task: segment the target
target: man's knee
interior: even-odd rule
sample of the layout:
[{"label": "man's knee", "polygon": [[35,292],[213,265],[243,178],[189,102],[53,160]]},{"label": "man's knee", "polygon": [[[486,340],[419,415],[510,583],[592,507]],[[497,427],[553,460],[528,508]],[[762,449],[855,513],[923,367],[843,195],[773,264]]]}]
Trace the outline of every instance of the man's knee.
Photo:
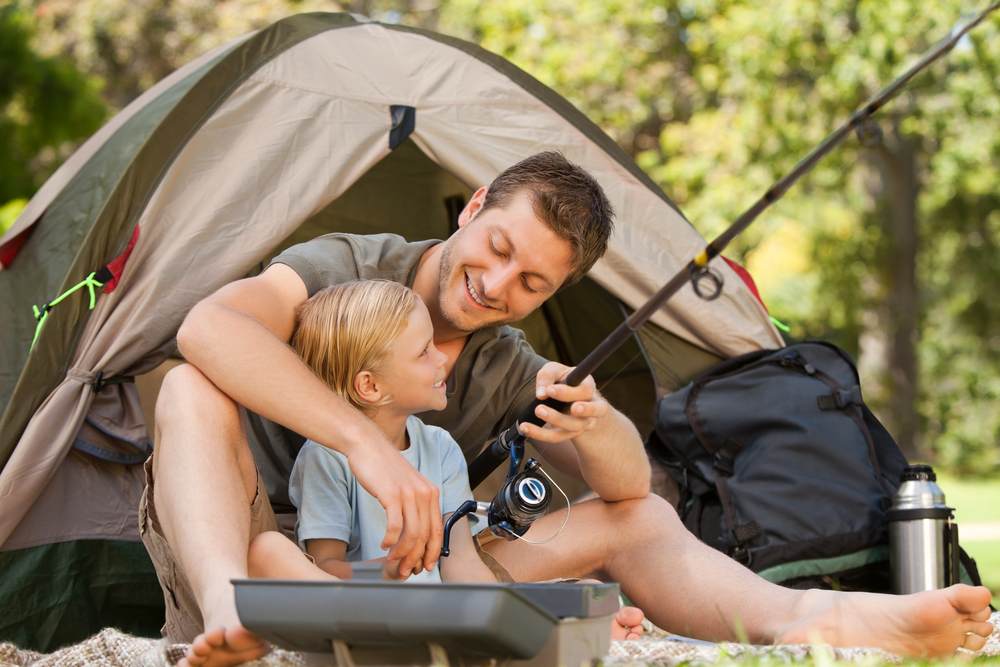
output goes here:
[{"label": "man's knee", "polygon": [[280,557],[285,550],[285,543],[289,542],[283,535],[275,531],[265,531],[258,534],[251,539],[248,551],[248,569],[251,577],[265,577],[268,564]]},{"label": "man's knee", "polygon": [[157,432],[165,428],[169,428],[183,420],[189,423],[193,420],[204,423],[207,417],[217,422],[238,420],[238,408],[234,401],[220,390],[196,368],[189,364],[181,364],[167,372],[162,382],[155,406],[155,416]]},{"label": "man's knee", "polygon": [[632,542],[641,542],[656,536],[669,535],[685,530],[673,506],[659,495],[650,494],[643,498],[615,503],[611,505],[614,516],[613,521]]}]

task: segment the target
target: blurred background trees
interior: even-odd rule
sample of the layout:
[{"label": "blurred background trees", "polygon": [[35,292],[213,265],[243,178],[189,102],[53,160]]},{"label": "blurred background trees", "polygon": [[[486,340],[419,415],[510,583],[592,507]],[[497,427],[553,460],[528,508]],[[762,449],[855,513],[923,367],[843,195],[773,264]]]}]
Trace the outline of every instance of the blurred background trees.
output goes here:
[{"label": "blurred background trees", "polygon": [[[506,57],[571,100],[630,153],[707,237],[718,232],[852,111],[963,18],[960,0],[857,0],[742,2],[731,0],[362,0],[338,3],[309,0],[23,0],[0,10],[0,229],[10,222],[23,202],[70,151],[113,113],[169,72],[212,47],[292,13],[315,10],[360,12],[378,20],[421,26],[468,39]],[[957,472],[986,473],[1000,468],[1000,222],[1000,17],[993,17],[879,115],[864,141],[850,139],[739,239],[729,254],[750,267],[773,314],[791,325],[790,338],[822,337],[836,341],[859,358],[868,399],[910,455],[933,460]]]}]

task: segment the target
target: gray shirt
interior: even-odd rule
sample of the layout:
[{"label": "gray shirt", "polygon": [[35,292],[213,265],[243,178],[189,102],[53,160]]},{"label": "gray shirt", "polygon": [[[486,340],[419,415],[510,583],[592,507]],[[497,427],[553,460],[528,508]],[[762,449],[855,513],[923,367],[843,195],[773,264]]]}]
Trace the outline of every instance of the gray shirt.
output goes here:
[{"label": "gray shirt", "polygon": [[[380,545],[386,529],[386,514],[380,503],[360,485],[350,470],[347,458],[340,453],[311,441],[306,441],[295,460],[289,484],[289,493],[292,503],[298,508],[297,539],[304,550],[308,539],[335,539],[347,543],[347,561],[371,560],[387,555]],[[465,460],[457,443],[444,429],[424,424],[416,417],[410,416],[405,423],[410,447],[402,452],[403,457],[440,490],[441,515],[453,512],[464,502],[472,498]],[[422,572],[406,581],[441,581],[439,572],[436,566],[431,572]],[[468,521],[461,521],[454,529],[473,525]]]},{"label": "gray shirt", "polygon": [[[534,352],[521,331],[509,326],[483,328],[471,335],[447,379],[447,406],[443,411],[422,413],[419,417],[426,423],[443,427],[458,442],[467,460],[474,458],[489,439],[511,423],[533,401],[535,376],[546,360]],[[410,242],[395,234],[359,235],[333,233],[289,248],[271,261],[291,267],[301,277],[310,296],[326,286],[361,279],[386,279],[412,286],[420,259],[425,251],[441,241],[433,240]],[[294,511],[288,496],[288,480],[293,462],[305,438],[280,425],[245,411],[244,422],[250,446],[276,512]]]}]

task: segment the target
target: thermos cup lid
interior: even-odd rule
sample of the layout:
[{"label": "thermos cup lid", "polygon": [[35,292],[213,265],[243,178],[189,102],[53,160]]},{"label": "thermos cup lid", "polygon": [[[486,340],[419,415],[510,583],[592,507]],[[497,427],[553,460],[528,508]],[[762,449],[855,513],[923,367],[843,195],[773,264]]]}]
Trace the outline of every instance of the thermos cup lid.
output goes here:
[{"label": "thermos cup lid", "polygon": [[903,472],[899,488],[892,501],[888,517],[890,521],[928,518],[941,519],[949,518],[953,510],[946,505],[944,493],[936,482],[936,476],[931,466],[923,464],[908,466]]},{"label": "thermos cup lid", "polygon": [[927,481],[936,482],[936,475],[930,465],[922,464],[911,465],[906,467],[902,475],[901,482],[912,481]]}]

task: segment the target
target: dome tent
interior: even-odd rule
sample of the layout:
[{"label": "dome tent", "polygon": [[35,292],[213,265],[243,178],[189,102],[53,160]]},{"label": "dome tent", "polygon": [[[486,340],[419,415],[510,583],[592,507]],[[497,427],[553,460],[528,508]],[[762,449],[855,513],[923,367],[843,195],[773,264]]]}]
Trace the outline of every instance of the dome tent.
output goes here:
[{"label": "dome tent", "polygon": [[[0,242],[0,307],[6,314],[0,360],[0,565],[7,575],[0,584],[0,637],[44,648],[78,638],[107,623],[135,631],[151,624],[160,592],[138,538],[134,512],[142,486],[140,463],[152,447],[133,379],[157,366],[173,352],[173,338],[184,315],[197,301],[228,282],[254,273],[281,248],[332,231],[399,233],[411,240],[447,237],[462,201],[510,164],[541,150],[557,149],[601,181],[618,215],[608,252],[583,282],[564,290],[523,323],[530,340],[545,356],[574,363],[702,247],[703,241],[672,203],[607,136],[558,95],[496,55],[454,38],[342,14],[306,14],[289,18],[207,54],[159,83],[109,122],[46,183]],[[782,343],[761,305],[727,264],[716,262],[727,281],[722,298],[705,304],[686,288],[642,330],[642,345],[621,350],[595,374],[607,397],[634,420],[649,423],[654,398],[718,359]],[[65,292],[95,271],[99,276],[92,310],[86,287],[49,309],[36,341],[32,307]]]}]

